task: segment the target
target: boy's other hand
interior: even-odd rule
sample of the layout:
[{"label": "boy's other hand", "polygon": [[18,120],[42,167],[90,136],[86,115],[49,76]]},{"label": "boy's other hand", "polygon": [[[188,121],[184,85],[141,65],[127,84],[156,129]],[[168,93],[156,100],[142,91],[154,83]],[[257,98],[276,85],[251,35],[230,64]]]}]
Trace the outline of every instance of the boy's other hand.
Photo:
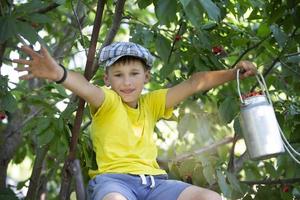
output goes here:
[{"label": "boy's other hand", "polygon": [[252,76],[257,74],[257,69],[256,67],[252,62],[248,61],[241,61],[237,63],[235,67],[236,71],[238,69],[240,69],[240,78],[243,79],[247,77]]},{"label": "boy's other hand", "polygon": [[[39,78],[48,79],[54,81],[60,80],[60,79],[63,75],[63,69],[58,65],[54,59],[49,53],[46,48],[42,47],[40,51],[38,52],[34,51],[33,49],[28,46],[23,46],[19,49],[31,57],[31,60],[21,59],[14,59],[13,62],[17,63],[22,65],[22,66],[18,66],[15,70],[20,72],[25,71],[29,73],[20,77],[20,79],[27,80],[34,78]],[[23,66],[27,65],[27,67]]]}]

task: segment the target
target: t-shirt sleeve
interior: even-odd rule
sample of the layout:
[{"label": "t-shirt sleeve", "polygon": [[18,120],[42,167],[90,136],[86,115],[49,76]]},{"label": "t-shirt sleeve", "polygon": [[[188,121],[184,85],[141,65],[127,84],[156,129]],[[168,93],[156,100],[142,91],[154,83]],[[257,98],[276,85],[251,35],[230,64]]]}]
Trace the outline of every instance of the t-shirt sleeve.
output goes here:
[{"label": "t-shirt sleeve", "polygon": [[93,118],[97,116],[101,113],[109,112],[110,110],[115,109],[116,105],[116,103],[119,99],[119,96],[113,91],[105,87],[101,87],[102,90],[103,88],[104,96],[104,100],[102,104],[99,108],[94,107],[90,105],[89,106],[91,115]]},{"label": "t-shirt sleeve", "polygon": [[171,117],[173,112],[173,108],[166,109],[166,98],[168,89],[161,89],[149,93],[146,98],[146,100],[156,120],[158,120],[162,118],[167,119]]}]

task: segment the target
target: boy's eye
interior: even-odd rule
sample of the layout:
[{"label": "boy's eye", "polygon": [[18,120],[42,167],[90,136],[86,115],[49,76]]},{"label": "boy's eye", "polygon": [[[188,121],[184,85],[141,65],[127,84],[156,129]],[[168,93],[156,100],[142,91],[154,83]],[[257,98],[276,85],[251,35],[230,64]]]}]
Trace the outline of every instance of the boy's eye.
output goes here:
[{"label": "boy's eye", "polygon": [[119,77],[123,75],[120,74],[114,74],[115,77]]},{"label": "boy's eye", "polygon": [[140,73],[138,72],[132,72],[132,75],[138,75]]}]

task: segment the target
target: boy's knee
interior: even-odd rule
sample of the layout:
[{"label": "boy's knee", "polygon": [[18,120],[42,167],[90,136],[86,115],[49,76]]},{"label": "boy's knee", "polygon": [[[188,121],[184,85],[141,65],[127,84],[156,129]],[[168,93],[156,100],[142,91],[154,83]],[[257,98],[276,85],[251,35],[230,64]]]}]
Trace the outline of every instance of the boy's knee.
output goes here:
[{"label": "boy's knee", "polygon": [[119,193],[115,192],[114,193],[110,193],[104,196],[105,197],[101,200],[127,200],[124,196]]},{"label": "boy's knee", "polygon": [[222,200],[222,197],[217,193],[213,191],[203,188],[195,186],[191,186],[191,187],[186,188],[180,195],[178,199],[179,200]]}]

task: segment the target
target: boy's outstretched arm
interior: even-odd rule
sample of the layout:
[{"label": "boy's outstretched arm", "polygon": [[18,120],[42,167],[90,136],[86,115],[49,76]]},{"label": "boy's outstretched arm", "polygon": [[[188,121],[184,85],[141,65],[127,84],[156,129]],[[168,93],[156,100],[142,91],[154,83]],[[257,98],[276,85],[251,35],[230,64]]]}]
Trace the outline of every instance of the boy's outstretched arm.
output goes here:
[{"label": "boy's outstretched arm", "polygon": [[[30,56],[32,60],[16,59],[12,61],[21,64],[29,66],[24,68],[24,66],[16,68],[17,71],[27,71],[28,74],[21,76],[20,79],[26,80],[34,78],[38,78],[47,79],[52,81],[56,81],[60,80],[63,76],[64,72],[63,68],[57,63],[44,47],[42,47],[39,53],[34,51],[34,50],[27,46],[22,46],[21,50]],[[82,98],[86,101],[93,106],[97,108],[101,105],[104,99],[104,93],[101,88],[97,87],[86,80],[84,76],[79,73],[71,71],[67,71],[67,76],[65,80],[62,84],[63,86]]]},{"label": "boy's outstretched arm", "polygon": [[242,79],[252,75],[256,74],[256,68],[252,62],[246,61],[240,61],[234,69],[214,71],[201,72],[197,72],[193,74],[189,79],[169,89],[167,94],[166,101],[166,108],[174,107],[189,96],[194,94],[200,91],[205,91],[223,84],[236,78],[237,69],[241,69],[242,73],[240,76]]}]

